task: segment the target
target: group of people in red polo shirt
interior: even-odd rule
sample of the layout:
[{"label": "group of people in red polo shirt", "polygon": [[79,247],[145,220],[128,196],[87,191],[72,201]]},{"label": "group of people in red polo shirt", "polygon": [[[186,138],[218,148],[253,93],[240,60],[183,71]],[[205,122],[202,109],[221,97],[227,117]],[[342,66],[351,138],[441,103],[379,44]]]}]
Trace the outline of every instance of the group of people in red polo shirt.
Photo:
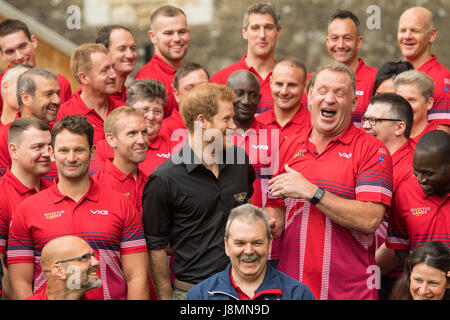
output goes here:
[{"label": "group of people in red polo shirt", "polygon": [[[282,35],[281,17],[276,8],[269,3],[256,3],[248,8],[243,20],[242,35],[247,42],[247,51],[241,60],[213,74],[197,63],[184,63],[191,35],[183,10],[166,4],[151,14],[149,38],[155,49],[151,60],[137,72],[134,80],[127,84],[126,79],[134,70],[138,57],[134,37],[128,28],[117,25],[102,27],[95,42],[80,45],[71,56],[70,68],[80,87],[73,94],[66,78],[47,69],[38,68],[34,55],[39,41],[22,21],[9,19],[0,23],[0,54],[9,65],[1,76],[0,157],[0,254],[4,274],[2,285],[4,299],[159,299],[167,290],[154,274],[158,270],[148,257],[156,238],[143,224],[145,185],[154,171],[185,147],[195,135],[184,124],[189,112],[180,108],[187,96],[195,98],[195,89],[199,84],[214,83],[230,88],[235,95],[231,141],[246,152],[255,172],[250,203],[265,209],[274,239],[269,259],[272,266],[307,286],[316,299],[388,299],[410,251],[428,241],[437,240],[450,247],[450,169],[449,165],[450,97],[450,73],[430,51],[438,33],[431,12],[421,6],[403,11],[398,23],[398,46],[409,68],[373,86],[383,75],[357,55],[363,43],[359,19],[349,10],[337,10],[329,20],[326,44],[332,62],[308,74],[306,65],[294,56],[275,60],[276,43]],[[81,285],[71,291],[60,283],[70,277],[60,268],[61,262],[75,262],[83,274]],[[176,248],[166,248],[172,264],[176,257]],[[183,280],[183,275],[171,269],[171,279]],[[245,195],[233,194],[237,205]]]}]

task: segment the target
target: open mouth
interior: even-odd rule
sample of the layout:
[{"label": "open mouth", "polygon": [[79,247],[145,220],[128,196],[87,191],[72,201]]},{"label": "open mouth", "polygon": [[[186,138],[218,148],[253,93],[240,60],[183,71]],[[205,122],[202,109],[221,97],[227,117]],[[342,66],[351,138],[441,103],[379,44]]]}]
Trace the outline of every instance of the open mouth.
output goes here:
[{"label": "open mouth", "polygon": [[334,117],[336,115],[336,111],[331,109],[328,109],[324,108],[326,109],[321,109],[321,113],[322,117],[330,119]]}]

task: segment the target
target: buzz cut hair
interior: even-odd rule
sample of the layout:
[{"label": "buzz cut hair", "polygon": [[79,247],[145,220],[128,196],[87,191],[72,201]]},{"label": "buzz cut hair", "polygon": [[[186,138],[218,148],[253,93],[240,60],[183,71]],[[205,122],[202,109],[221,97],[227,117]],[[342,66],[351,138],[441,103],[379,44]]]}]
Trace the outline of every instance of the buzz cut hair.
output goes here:
[{"label": "buzz cut hair", "polygon": [[12,143],[20,144],[22,135],[24,132],[30,128],[35,128],[41,131],[49,131],[50,129],[49,125],[43,121],[37,118],[33,117],[22,117],[12,122],[9,129],[8,134],[8,145]]},{"label": "buzz cut hair", "polygon": [[192,72],[199,70],[203,70],[210,80],[210,76],[207,70],[202,66],[199,63],[191,62],[184,65],[178,69],[177,70],[174,77],[173,82],[173,87],[177,90],[179,90],[179,85],[180,79],[184,78],[185,77]]},{"label": "buzz cut hair", "polygon": [[155,10],[152,14],[150,18],[150,27],[154,32],[154,24],[156,20],[159,16],[170,17],[175,17],[181,14],[185,17],[186,17],[184,11],[176,7],[169,5],[164,5]]},{"label": "buzz cut hair", "polygon": [[352,12],[348,10],[337,9],[332,15],[328,23],[328,27],[334,20],[339,19],[343,20],[346,19],[351,19],[354,23],[356,27],[359,36],[360,32],[360,21],[356,15]]},{"label": "buzz cut hair", "polygon": [[110,133],[115,136],[117,136],[117,127],[116,125],[117,121],[123,117],[129,116],[142,117],[144,120],[144,114],[142,111],[135,108],[131,106],[122,106],[111,111],[108,115],[104,123],[104,130],[105,134]]}]

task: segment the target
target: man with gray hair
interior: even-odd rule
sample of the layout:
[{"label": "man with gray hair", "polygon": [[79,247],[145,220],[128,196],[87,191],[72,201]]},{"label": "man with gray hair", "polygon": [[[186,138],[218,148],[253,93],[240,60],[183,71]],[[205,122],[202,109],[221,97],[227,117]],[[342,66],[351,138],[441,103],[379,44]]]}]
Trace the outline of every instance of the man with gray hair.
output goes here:
[{"label": "man with gray hair", "polygon": [[[33,68],[23,73],[18,79],[17,84],[17,99],[20,111],[21,117],[34,117],[43,121],[49,125],[51,129],[53,123],[56,119],[57,114],[61,102],[60,95],[61,90],[58,81],[58,77],[56,73],[47,69]],[[7,169],[11,164],[11,160],[8,149],[8,135],[9,125],[2,127],[0,131],[0,176],[3,176]]]},{"label": "man with gray hair", "polygon": [[277,41],[280,38],[282,29],[280,22],[281,18],[279,13],[275,7],[269,3],[257,3],[250,6],[247,10],[244,16],[242,30],[242,36],[247,42],[247,54],[242,57],[240,61],[225,68],[214,74],[211,78],[211,82],[225,85],[228,78],[234,71],[241,70],[248,70],[256,75],[260,83],[261,98],[257,110],[257,114],[267,111],[273,108],[273,100],[270,87],[270,79],[276,62],[275,57],[275,49]]},{"label": "man with gray hair", "polygon": [[375,248],[374,233],[391,203],[392,189],[392,161],[388,150],[381,141],[355,127],[352,122],[352,114],[357,104],[355,73],[347,66],[336,61],[320,68],[311,76],[308,97],[311,120],[311,128],[284,141],[280,149],[280,170],[269,182],[269,196],[266,207],[274,238],[279,237],[283,232],[281,258],[277,269],[302,281],[310,288],[317,299],[355,299],[360,300],[377,299],[377,279],[371,266],[375,266]]},{"label": "man with gray hair", "polygon": [[34,67],[27,65],[21,64],[17,64],[6,71],[1,81],[1,94],[3,101],[3,109],[1,113],[0,122],[0,126],[8,124],[18,118],[19,112],[19,108],[16,89],[17,87],[17,81],[20,75],[26,71]]},{"label": "man with gray hair", "polygon": [[225,229],[225,251],[231,262],[225,270],[210,277],[192,288],[187,295],[186,300],[308,300],[314,300],[312,293],[307,286],[293,278],[271,267],[268,263],[268,257],[271,251],[272,237],[266,213],[262,209],[250,204],[245,204],[231,210]]}]

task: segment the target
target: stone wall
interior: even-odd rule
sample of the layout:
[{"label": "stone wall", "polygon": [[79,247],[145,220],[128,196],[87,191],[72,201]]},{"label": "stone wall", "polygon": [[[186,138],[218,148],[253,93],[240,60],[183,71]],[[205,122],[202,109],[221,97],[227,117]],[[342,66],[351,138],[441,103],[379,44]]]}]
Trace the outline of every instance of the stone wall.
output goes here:
[{"label": "stone wall", "polygon": [[[185,61],[195,61],[201,63],[212,73],[238,60],[246,52],[246,44],[241,35],[241,29],[243,13],[248,6],[256,1],[242,0],[178,0],[174,1],[148,0],[54,0],[46,1],[8,0],[8,2],[24,11],[76,43],[92,42],[100,26],[86,23],[86,18],[82,18],[81,29],[69,30],[66,26],[67,15],[66,10],[69,5],[78,5],[82,11],[87,8],[86,1],[94,1],[108,6],[109,10],[95,10],[93,15],[102,13],[108,15],[107,21],[111,23],[122,23],[131,27],[136,37],[140,55],[139,67],[145,63],[145,48],[149,43],[147,34],[150,14],[159,5],[168,3],[185,9],[191,24],[191,45]],[[291,55],[298,57],[306,63],[309,71],[313,71],[316,67],[328,60],[325,42],[328,18],[338,8],[351,10],[358,16],[362,24],[361,29],[364,39],[360,55],[369,66],[380,67],[384,62],[397,60],[401,58],[396,42],[397,22],[401,12],[410,7],[421,5],[431,10],[435,16],[435,24],[439,30],[438,37],[433,47],[433,51],[438,57],[441,63],[450,69],[450,0],[444,0],[328,0],[272,0],[281,13],[283,30],[281,38],[278,43],[276,54],[278,58]],[[367,9],[372,5],[380,7],[380,29],[370,29],[366,23],[373,24],[373,12],[367,13]],[[207,23],[201,23],[206,11],[200,10],[203,6],[213,6],[212,15],[206,19]],[[92,2],[89,10],[93,10]]]}]

